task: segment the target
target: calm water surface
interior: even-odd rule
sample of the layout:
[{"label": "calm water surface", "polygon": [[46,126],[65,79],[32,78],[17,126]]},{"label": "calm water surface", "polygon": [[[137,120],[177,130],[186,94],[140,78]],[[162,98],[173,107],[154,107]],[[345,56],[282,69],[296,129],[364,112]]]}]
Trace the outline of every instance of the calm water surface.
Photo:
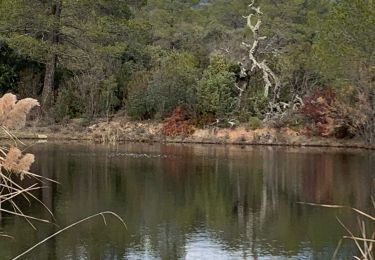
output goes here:
[{"label": "calm water surface", "polygon": [[[125,219],[128,229],[124,229],[118,221],[111,217],[107,217],[107,227],[100,218],[85,223],[59,236],[28,255],[28,259],[330,259],[343,232],[336,219],[336,215],[349,226],[354,225],[355,219],[349,211],[313,207],[299,204],[298,201],[332,204],[343,204],[369,210],[371,205],[370,195],[374,194],[375,162],[375,153],[371,151],[326,149],[217,146],[189,145],[129,144],[113,147],[98,145],[60,144],[37,144],[30,149],[38,156],[33,171],[61,182],[36,194],[54,213],[57,225],[63,227],[91,214],[106,210],[114,211]],[[36,224],[37,230],[33,230],[24,220],[5,215],[0,224],[0,231],[14,236],[15,240],[0,239],[0,259],[9,259],[59,229],[53,224]],[[30,205],[20,202],[29,214],[51,219],[43,208],[36,204]],[[344,243],[341,251],[341,258],[349,258],[355,251],[350,243]]]}]

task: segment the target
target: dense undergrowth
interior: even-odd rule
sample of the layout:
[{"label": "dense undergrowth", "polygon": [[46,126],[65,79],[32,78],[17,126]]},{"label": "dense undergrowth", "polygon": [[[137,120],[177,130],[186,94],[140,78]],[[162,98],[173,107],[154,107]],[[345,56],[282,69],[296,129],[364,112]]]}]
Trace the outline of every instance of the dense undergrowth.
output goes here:
[{"label": "dense undergrowth", "polygon": [[[5,0],[0,3],[0,92],[4,94],[10,91],[22,97],[32,97],[41,101],[42,109],[33,117],[40,117],[51,124],[67,121],[72,118],[84,118],[88,121],[98,117],[110,117],[120,111],[137,120],[161,120],[165,125],[163,132],[167,135],[190,134],[191,126],[204,127],[217,123],[218,127],[229,127],[240,124],[245,124],[252,128],[266,125],[277,128],[288,126],[308,135],[343,138],[359,137],[369,143],[374,143],[375,127],[374,55],[375,51],[375,11],[374,2],[369,0],[343,1],[313,0],[304,1],[238,0],[229,1],[217,0],[201,4],[196,1],[111,1],[67,1],[57,0],[44,2],[38,1]],[[255,60],[267,67],[277,78],[278,90],[270,88],[269,95],[264,95],[267,75],[260,69],[254,68]],[[189,120],[176,119],[176,111],[182,106]],[[250,14],[248,25],[243,17]],[[249,58],[249,48],[255,52]]]}]

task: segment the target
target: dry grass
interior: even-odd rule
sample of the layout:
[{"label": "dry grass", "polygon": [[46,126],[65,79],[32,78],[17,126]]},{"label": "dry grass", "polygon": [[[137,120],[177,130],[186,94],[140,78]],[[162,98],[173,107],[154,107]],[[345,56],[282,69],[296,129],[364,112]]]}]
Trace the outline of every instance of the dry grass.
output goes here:
[{"label": "dry grass", "polygon": [[4,96],[0,98],[0,125],[8,129],[18,129],[24,127],[26,121],[26,117],[30,110],[35,107],[40,105],[37,100],[30,98],[26,98],[18,101],[15,95],[9,93],[4,95]]},{"label": "dry grass", "polygon": [[[48,223],[50,222],[44,219],[38,218],[24,214],[22,210],[16,203],[20,197],[26,200],[30,203],[33,200],[43,205],[53,218],[52,213],[45,204],[32,194],[36,190],[42,189],[45,182],[55,182],[55,181],[30,172],[30,168],[34,160],[34,155],[29,153],[23,154],[19,146],[24,144],[12,134],[10,129],[19,129],[25,125],[27,113],[34,107],[39,105],[37,100],[29,98],[23,99],[17,102],[16,96],[12,94],[5,94],[0,100],[0,130],[7,134],[13,142],[13,145],[7,146],[0,146],[0,218],[2,213],[10,214],[24,218],[34,229],[33,221],[38,221]],[[118,219],[126,229],[126,224],[120,216],[110,211],[105,211],[90,216],[76,222],[60,230],[39,242],[12,259],[19,259],[45,242],[63,232],[97,216],[101,216],[106,225],[105,215],[111,215]],[[22,184],[25,178],[31,179],[31,185],[24,187]],[[0,233],[0,238],[6,238],[13,239],[13,237],[4,233]],[[109,142],[114,141],[112,135],[107,138]],[[6,208],[2,207],[5,203]]]},{"label": "dry grass", "polygon": [[127,228],[125,223],[123,219],[120,216],[113,212],[109,211],[104,211],[106,212],[101,212],[90,216],[75,222],[72,224],[52,234],[23,252],[17,256],[12,259],[14,260],[19,259],[21,258],[36,248],[43,244],[47,241],[55,237],[61,233],[66,231],[80,224],[96,217],[102,216],[104,224],[106,225],[107,223],[105,216],[105,215],[109,215],[113,216],[118,220],[119,220],[124,227],[125,228]]},{"label": "dry grass", "polygon": [[[22,198],[28,201],[34,200],[43,205],[52,216],[50,211],[38,198],[34,196],[32,192],[42,188],[42,184],[46,181],[53,181],[38,175],[34,174],[29,171],[31,166],[34,161],[34,154],[24,154],[19,147],[24,144],[11,133],[10,129],[19,129],[25,125],[27,113],[34,107],[39,105],[37,100],[29,98],[23,99],[17,102],[16,96],[12,94],[5,94],[0,100],[0,130],[7,134],[14,143],[9,146],[0,146],[0,217],[2,212],[3,213],[19,216],[24,218],[29,222],[31,226],[35,228],[31,221],[49,222],[46,220],[37,218],[24,214],[22,210],[17,204],[18,198]],[[24,178],[32,179],[31,185],[25,187],[22,185]],[[11,237],[5,234],[0,234],[3,237]],[[5,205],[9,207],[4,208]]]},{"label": "dry grass", "polygon": [[[373,228],[375,224],[375,218],[374,214],[367,213],[363,211],[356,208],[346,206],[338,205],[331,205],[299,202],[299,204],[322,207],[326,208],[345,209],[349,209],[357,215],[358,229],[357,231],[358,235],[355,235],[355,232],[351,230],[336,216],[337,220],[347,233],[347,235],[343,236],[341,240],[340,240],[332,258],[333,259],[337,259],[337,256],[342,244],[343,240],[347,239],[353,241],[358,249],[359,255],[357,256],[353,256],[354,259],[373,260],[375,256],[374,252],[375,250],[374,246],[375,240],[375,230],[371,229],[371,227]],[[375,202],[372,197],[373,209],[375,214]],[[370,225],[367,224],[370,222]]]}]

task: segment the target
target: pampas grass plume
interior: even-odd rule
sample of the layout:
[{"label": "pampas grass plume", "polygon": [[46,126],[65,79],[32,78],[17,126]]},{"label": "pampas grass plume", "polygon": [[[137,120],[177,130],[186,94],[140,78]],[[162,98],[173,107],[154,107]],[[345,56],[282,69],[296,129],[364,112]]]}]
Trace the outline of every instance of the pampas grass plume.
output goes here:
[{"label": "pampas grass plume", "polygon": [[0,100],[0,124],[10,129],[19,129],[25,126],[26,121],[26,117],[32,108],[39,106],[39,102],[35,99],[30,98],[26,98],[18,101],[15,95],[8,93],[3,96]]},{"label": "pampas grass plume", "polygon": [[21,150],[16,147],[11,147],[6,155],[2,166],[3,166],[5,170],[10,171],[16,171],[18,163],[19,163],[19,159],[22,155],[22,154]]},{"label": "pampas grass plume", "polygon": [[29,172],[31,166],[35,159],[34,155],[29,153],[27,154],[25,154],[19,161],[16,167],[15,171],[19,173],[20,175],[20,179],[23,180],[25,175],[26,175],[26,172]]},{"label": "pampas grass plume", "polygon": [[17,100],[16,96],[10,93],[8,93],[4,95],[0,99],[0,122],[1,124],[5,121],[8,116],[8,114],[13,108]]}]

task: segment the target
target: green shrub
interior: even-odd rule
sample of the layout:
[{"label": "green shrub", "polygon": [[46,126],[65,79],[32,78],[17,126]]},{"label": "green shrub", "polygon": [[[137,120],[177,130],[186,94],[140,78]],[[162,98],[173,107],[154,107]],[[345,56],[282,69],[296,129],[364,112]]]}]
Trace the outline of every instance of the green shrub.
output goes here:
[{"label": "green shrub", "polygon": [[203,73],[203,77],[199,82],[196,89],[197,101],[197,109],[199,113],[206,114],[213,114],[220,118],[226,118],[234,109],[235,98],[233,92],[235,81],[235,75],[230,71],[231,65],[222,55],[216,54],[211,57],[210,64],[207,69]]},{"label": "green shrub", "polygon": [[56,121],[61,121],[67,118],[72,118],[79,117],[84,114],[85,106],[82,105],[82,98],[79,94],[77,90],[72,86],[68,86],[60,89],[55,103],[52,112],[53,116]]},{"label": "green shrub", "polygon": [[99,101],[99,113],[104,114],[107,116],[111,113],[115,111],[121,104],[121,100],[119,99],[118,90],[118,84],[115,76],[111,76],[104,80],[103,82],[100,89]]},{"label": "green shrub", "polygon": [[13,90],[16,88],[16,84],[15,84],[17,76],[13,68],[9,66],[4,64],[0,64],[0,93],[5,93],[8,91]]},{"label": "green shrub", "polygon": [[251,130],[255,130],[261,127],[262,123],[262,121],[257,117],[250,117],[248,124]]},{"label": "green shrub", "polygon": [[154,113],[152,106],[150,103],[150,98],[148,98],[147,87],[149,83],[150,78],[150,74],[146,71],[139,71],[133,75],[128,87],[128,96],[127,100],[126,107],[127,114],[131,117],[135,119],[148,119],[152,117]]},{"label": "green shrub", "polygon": [[142,73],[147,74],[147,78],[142,79],[142,76],[136,75],[129,84],[128,103],[128,115],[140,119],[149,118],[163,118],[179,106],[183,106],[192,111],[195,97],[194,90],[198,76],[198,70],[196,66],[194,58],[189,54],[185,52],[180,52],[172,51],[167,56],[158,58],[159,65],[155,67],[152,71]]}]

